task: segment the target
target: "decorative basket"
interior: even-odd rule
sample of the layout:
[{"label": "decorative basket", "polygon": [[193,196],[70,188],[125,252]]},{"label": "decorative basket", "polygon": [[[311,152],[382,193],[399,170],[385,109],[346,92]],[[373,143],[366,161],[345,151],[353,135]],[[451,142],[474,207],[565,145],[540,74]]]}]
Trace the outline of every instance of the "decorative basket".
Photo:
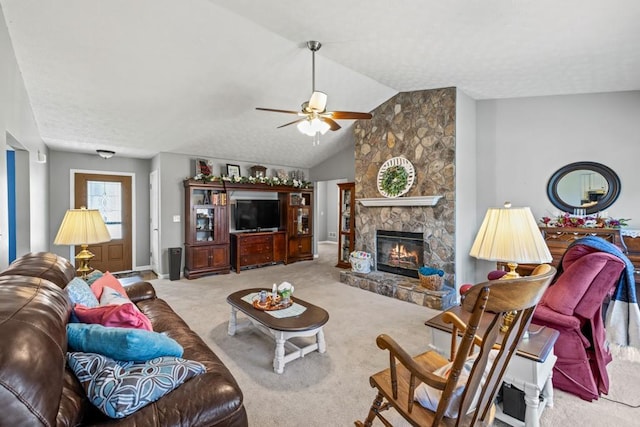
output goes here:
[{"label": "decorative basket", "polygon": [[418,273],[420,281],[420,286],[429,290],[437,291],[443,289],[443,279],[440,275],[436,274],[428,275],[423,275]]},{"label": "decorative basket", "polygon": [[373,262],[371,254],[366,252],[360,251],[355,251],[350,254],[349,260],[352,267],[352,271],[360,273],[370,273],[370,268],[373,264]]}]

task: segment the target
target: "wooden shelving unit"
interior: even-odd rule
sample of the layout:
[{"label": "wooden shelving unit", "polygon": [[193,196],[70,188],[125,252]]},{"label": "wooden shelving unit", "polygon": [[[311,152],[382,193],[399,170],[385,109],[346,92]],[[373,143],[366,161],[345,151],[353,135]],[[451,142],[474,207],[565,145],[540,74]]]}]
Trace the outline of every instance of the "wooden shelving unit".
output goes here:
[{"label": "wooden shelving unit", "polygon": [[217,183],[204,183],[200,181],[185,180],[184,184],[185,190],[185,261],[184,276],[188,279],[196,278],[205,275],[215,273],[226,273],[230,272],[229,251],[229,237],[227,195],[223,186]]},{"label": "wooden shelving unit", "polygon": [[349,260],[350,253],[354,250],[355,232],[355,183],[350,182],[348,183],[342,183],[338,184],[340,196],[339,200],[338,235],[338,261],[336,266],[340,268],[351,268]]},{"label": "wooden shelving unit", "polygon": [[313,210],[312,204],[313,198],[313,190],[301,190],[300,191],[288,193],[280,193],[279,197],[284,207],[285,217],[285,223],[287,239],[287,252],[286,263],[313,259],[313,249],[312,245],[313,233],[313,226],[312,222]]}]

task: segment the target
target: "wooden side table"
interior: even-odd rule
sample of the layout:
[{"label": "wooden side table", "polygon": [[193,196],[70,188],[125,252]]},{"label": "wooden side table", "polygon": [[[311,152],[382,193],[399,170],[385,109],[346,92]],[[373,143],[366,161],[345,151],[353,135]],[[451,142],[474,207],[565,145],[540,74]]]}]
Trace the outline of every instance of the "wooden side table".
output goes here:
[{"label": "wooden side table", "polygon": [[[540,427],[539,420],[544,408],[553,406],[553,389],[551,381],[553,368],[557,359],[553,352],[553,347],[560,333],[552,328],[531,325],[529,337],[522,340],[516,353],[510,361],[502,381],[523,391],[526,408],[524,422],[505,413],[501,404],[497,404],[496,418],[512,426]],[[425,321],[425,325],[432,329],[432,346],[439,352],[447,357],[450,357],[451,336],[452,326],[443,322],[443,313]],[[459,305],[447,311],[453,312],[464,321],[467,322],[470,314],[463,310]],[[489,321],[488,317],[483,318],[479,327],[478,335],[482,336]]]}]

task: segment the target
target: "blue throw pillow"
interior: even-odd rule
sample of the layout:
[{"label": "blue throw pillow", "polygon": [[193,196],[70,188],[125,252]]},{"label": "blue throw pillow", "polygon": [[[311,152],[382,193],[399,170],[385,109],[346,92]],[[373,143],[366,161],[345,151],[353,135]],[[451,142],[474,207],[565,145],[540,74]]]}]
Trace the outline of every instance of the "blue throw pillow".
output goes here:
[{"label": "blue throw pillow", "polygon": [[98,270],[94,270],[86,276],[85,280],[90,287],[93,283],[104,275],[103,272],[102,272]]},{"label": "blue throw pillow", "polygon": [[70,350],[101,354],[113,359],[124,361],[144,361],[163,356],[181,357],[184,353],[181,345],[171,338],[161,333],[141,329],[112,327],[106,327],[99,324],[69,323],[67,329],[68,346]]},{"label": "blue throw pillow", "polygon": [[86,392],[88,398],[101,412],[112,418],[122,418],[159,399],[194,376],[204,373],[206,369],[201,363],[173,357],[161,357],[142,363],[117,361],[98,354],[75,352],[68,352],[67,357],[68,363]]},{"label": "blue throw pillow", "polygon": [[85,281],[75,276],[64,288],[68,295],[72,305],[79,304],[92,308],[99,306],[99,302],[93,293],[89,285]]}]

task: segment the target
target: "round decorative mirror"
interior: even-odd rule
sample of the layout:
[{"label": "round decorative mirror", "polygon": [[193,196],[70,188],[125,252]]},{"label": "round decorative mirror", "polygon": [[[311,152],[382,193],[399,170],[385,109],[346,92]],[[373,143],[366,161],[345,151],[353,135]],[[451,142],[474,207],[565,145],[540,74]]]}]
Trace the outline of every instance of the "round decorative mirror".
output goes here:
[{"label": "round decorative mirror", "polygon": [[583,209],[586,214],[592,214],[604,210],[613,204],[619,196],[621,188],[621,181],[615,172],[607,166],[594,162],[577,162],[566,165],[554,173],[549,180],[547,187],[547,194],[552,204],[562,211],[572,213],[577,209]]}]

